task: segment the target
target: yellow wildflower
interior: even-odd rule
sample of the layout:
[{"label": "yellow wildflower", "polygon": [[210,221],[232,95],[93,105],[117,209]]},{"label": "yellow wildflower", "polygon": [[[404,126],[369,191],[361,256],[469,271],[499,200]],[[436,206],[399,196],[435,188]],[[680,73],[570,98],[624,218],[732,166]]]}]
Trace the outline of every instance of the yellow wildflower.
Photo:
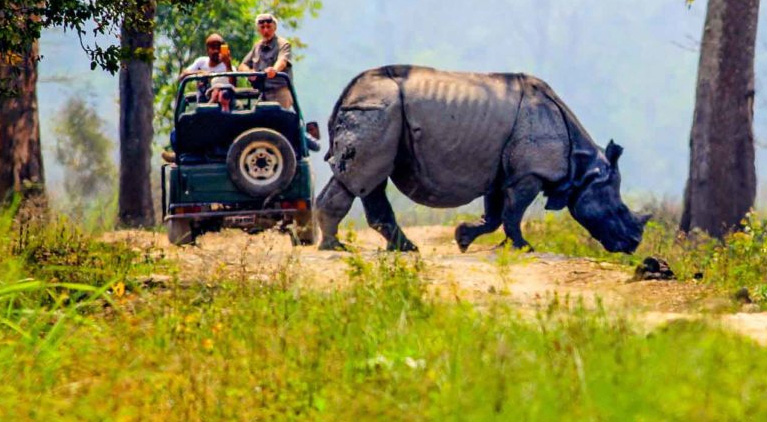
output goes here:
[{"label": "yellow wildflower", "polygon": [[125,286],[123,282],[119,282],[114,285],[112,289],[115,296],[119,298],[120,297],[122,297],[125,293]]},{"label": "yellow wildflower", "polygon": [[212,339],[208,338],[204,339],[203,338],[201,345],[204,350],[209,351],[213,350],[214,346],[214,342]]}]

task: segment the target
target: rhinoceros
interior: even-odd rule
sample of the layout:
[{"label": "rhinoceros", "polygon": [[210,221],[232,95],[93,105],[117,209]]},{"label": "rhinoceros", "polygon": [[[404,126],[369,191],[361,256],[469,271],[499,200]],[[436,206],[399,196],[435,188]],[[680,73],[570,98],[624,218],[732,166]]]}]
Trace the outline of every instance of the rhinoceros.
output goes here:
[{"label": "rhinoceros", "polygon": [[611,141],[605,150],[597,146],[571,111],[546,83],[535,77],[520,73],[488,74],[439,71],[431,68],[399,65],[382,67],[363,72],[350,82],[338,100],[329,120],[330,149],[325,157],[334,174],[317,199],[318,222],[322,232],[321,250],[345,248],[337,238],[338,225],[350,209],[355,197],[361,197],[368,223],[386,239],[388,250],[413,251],[417,249],[400,228],[385,192],[388,178],[410,199],[425,206],[443,208],[465,205],[484,196],[484,215],[477,221],[460,224],[455,231],[455,239],[462,252],[479,236],[493,232],[503,224],[505,234],[515,248],[529,247],[519,228],[526,209],[541,191],[547,197],[546,210],[560,210],[567,207],[574,218],[608,250],[632,253],[639,245],[648,216],[640,216],[630,211],[621,199],[618,160],[624,149]]}]

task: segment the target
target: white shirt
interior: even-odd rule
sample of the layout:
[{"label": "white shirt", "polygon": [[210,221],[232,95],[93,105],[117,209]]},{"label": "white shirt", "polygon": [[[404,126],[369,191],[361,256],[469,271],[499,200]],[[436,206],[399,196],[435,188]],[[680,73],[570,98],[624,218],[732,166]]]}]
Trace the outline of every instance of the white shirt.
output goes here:
[{"label": "white shirt", "polygon": [[[227,72],[226,66],[223,62],[219,62],[216,66],[212,67],[210,65],[210,59],[206,55],[198,58],[185,70],[189,72],[205,71],[213,73]],[[229,84],[229,78],[225,77],[219,77],[211,79],[211,85],[220,84]]]}]

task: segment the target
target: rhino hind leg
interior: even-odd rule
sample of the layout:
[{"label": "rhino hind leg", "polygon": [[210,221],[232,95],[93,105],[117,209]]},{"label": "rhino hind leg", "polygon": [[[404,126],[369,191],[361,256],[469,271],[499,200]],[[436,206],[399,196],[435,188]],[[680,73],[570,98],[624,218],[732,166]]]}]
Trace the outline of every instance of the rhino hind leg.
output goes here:
[{"label": "rhino hind leg", "polygon": [[322,240],[319,246],[319,250],[346,250],[346,248],[339,240],[337,236],[338,228],[339,224],[349,211],[353,203],[355,196],[336,178],[333,176],[317,198],[317,210],[319,226],[322,232]]},{"label": "rhino hind leg", "polygon": [[387,250],[393,251],[414,252],[419,250],[405,235],[401,228],[396,221],[396,218],[385,191],[388,182],[384,181],[366,196],[362,198],[362,201],[365,213],[369,226],[380,233],[387,241]]},{"label": "rhino hind leg", "polygon": [[461,252],[466,252],[475,239],[480,236],[485,234],[492,233],[500,227],[502,223],[502,217],[504,202],[504,192],[499,189],[495,189],[484,196],[484,203],[485,213],[479,220],[461,223],[455,230],[455,239]]},{"label": "rhino hind leg", "polygon": [[532,249],[521,233],[521,223],[525,212],[530,205],[541,191],[543,183],[538,177],[530,175],[521,179],[513,185],[507,188],[505,192],[505,198],[502,217],[504,230],[508,240],[511,239],[513,247],[517,249],[521,249],[526,247]]}]

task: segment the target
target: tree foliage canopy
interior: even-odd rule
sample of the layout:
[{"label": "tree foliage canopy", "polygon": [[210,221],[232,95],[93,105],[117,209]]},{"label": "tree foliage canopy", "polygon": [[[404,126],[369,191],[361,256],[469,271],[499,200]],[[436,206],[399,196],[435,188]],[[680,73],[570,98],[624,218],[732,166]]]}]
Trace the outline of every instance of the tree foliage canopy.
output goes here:
[{"label": "tree foliage canopy", "polygon": [[[119,70],[120,60],[135,53],[121,49],[118,40],[119,28],[125,23],[136,29],[152,29],[154,21],[147,19],[143,9],[147,3],[135,0],[0,0],[0,65],[17,67],[30,51],[35,40],[39,39],[43,28],[58,27],[75,32],[78,36],[82,47],[89,58],[92,70],[98,67],[113,73]],[[161,4],[171,5],[185,10],[200,2],[199,0],[157,0]],[[1,80],[0,85],[0,96],[13,94],[9,80]],[[99,44],[95,37],[103,35],[113,35],[114,43],[107,45]]]},{"label": "tree foliage canopy", "polygon": [[[176,7],[168,3],[158,5],[156,25],[154,88],[156,96],[156,115],[159,120],[159,130],[167,132],[171,126],[178,74],[196,58],[206,55],[205,38],[212,33],[220,33],[230,47],[234,67],[252,47],[257,35],[254,19],[260,13],[273,13],[279,20],[279,31],[297,28],[304,16],[308,13],[315,16],[321,6],[320,0],[282,0],[278,1],[264,0],[208,0],[183,8]],[[299,38],[291,38],[294,48],[305,46]]]}]

